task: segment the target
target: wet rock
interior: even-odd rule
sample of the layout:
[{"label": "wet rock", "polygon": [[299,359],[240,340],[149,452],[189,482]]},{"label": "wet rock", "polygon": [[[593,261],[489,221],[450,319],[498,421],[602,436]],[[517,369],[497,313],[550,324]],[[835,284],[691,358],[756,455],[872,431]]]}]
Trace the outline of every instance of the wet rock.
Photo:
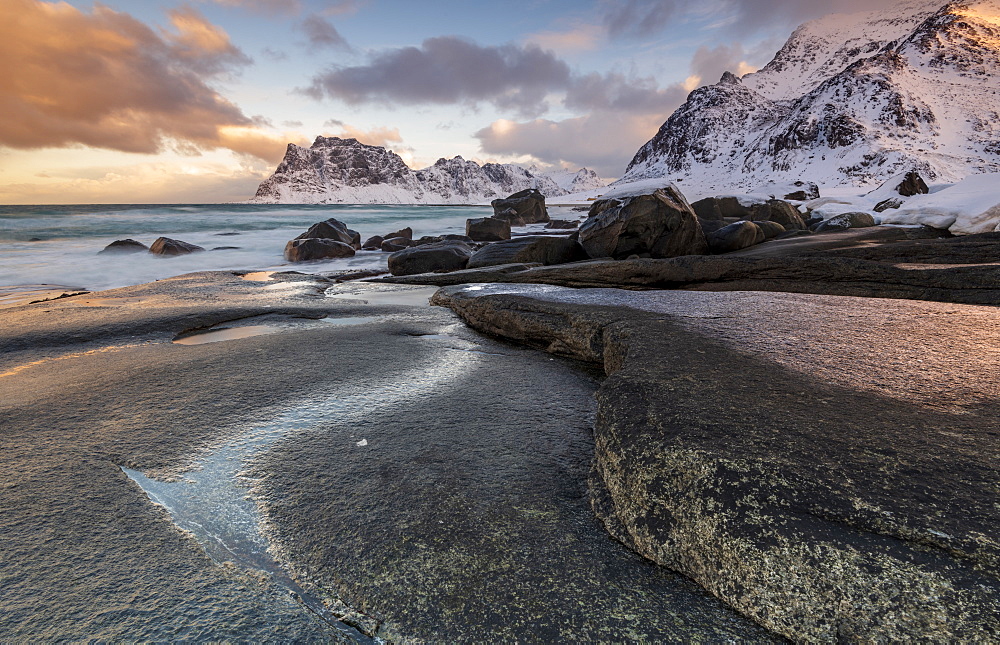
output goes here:
[{"label": "wet rock", "polygon": [[405,238],[391,238],[383,241],[380,248],[385,252],[397,252],[415,245],[413,241]]},{"label": "wet rock", "polygon": [[562,264],[587,259],[586,254],[579,243],[564,238],[545,236],[528,236],[490,243],[475,252],[468,262],[468,268],[472,268],[519,263],[538,263],[544,265]]},{"label": "wet rock", "polygon": [[490,217],[491,218],[482,218],[468,219],[466,223],[466,235],[474,241],[491,242],[510,239],[511,235],[511,226],[509,221]]},{"label": "wet rock", "polygon": [[782,200],[772,199],[764,203],[751,205],[748,219],[752,221],[772,221],[780,224],[787,230],[801,230],[806,228],[800,212],[794,205]]},{"label": "wet rock", "polygon": [[565,230],[574,229],[579,228],[580,222],[575,220],[551,219],[545,226],[546,229],[554,229]]},{"label": "wet rock", "polygon": [[205,251],[204,247],[165,237],[160,237],[149,247],[149,252],[157,255],[166,256],[176,256]]},{"label": "wet rock", "polygon": [[302,262],[338,258],[353,257],[356,253],[353,246],[337,240],[326,238],[298,238],[288,242],[284,250],[284,258],[291,262]]},{"label": "wet rock", "polygon": [[462,241],[441,241],[409,248],[392,253],[388,259],[388,267],[393,276],[403,276],[426,273],[455,271],[465,268],[473,252],[472,248]]},{"label": "wet rock", "polygon": [[314,224],[304,233],[294,239],[325,239],[334,240],[349,245],[356,249],[361,249],[360,233],[350,229],[342,222],[334,218],[330,218],[327,220]]},{"label": "wet rock", "polygon": [[915,171],[909,171],[902,181],[895,187],[895,191],[904,197],[907,197],[919,194],[928,194],[929,188],[921,176]]},{"label": "wet rock", "polygon": [[764,241],[765,235],[761,228],[751,221],[740,221],[718,229],[707,236],[709,248],[712,253],[727,253],[749,247]]},{"label": "wet rock", "polygon": [[590,257],[626,258],[631,255],[649,253],[652,257],[661,258],[706,253],[708,245],[697,217],[687,200],[676,186],[671,185],[648,193],[632,193],[596,201],[591,208],[589,216],[579,230],[579,241]]},{"label": "wet rock", "polygon": [[209,250],[213,251],[234,250],[238,250],[242,248],[243,247],[231,246],[220,246],[218,247],[214,247]]},{"label": "wet rock", "polygon": [[[950,388],[948,409],[924,401],[942,402],[938,379],[921,371],[948,373],[953,339],[970,333],[977,337],[966,349],[989,336],[981,317],[996,314],[976,308],[864,300],[841,301],[790,294],[673,294],[647,313],[637,301],[657,294],[568,294],[564,303],[555,289],[533,298],[530,291],[499,295],[445,288],[431,302],[451,307],[474,329],[601,365],[609,376],[599,389],[591,504],[612,535],[655,563],[683,573],[748,617],[797,642],[882,641],[993,642],[1000,633],[1000,541],[993,529],[1000,520],[996,497],[996,404],[984,389],[966,393]],[[921,334],[919,322],[888,342],[925,347],[921,364],[879,368],[882,353],[858,348],[880,343],[878,327],[888,311],[892,317],[966,315],[950,332]],[[793,318],[803,335],[791,350],[750,340],[773,332],[774,318],[753,322],[734,341],[732,329],[710,323],[712,312],[724,318],[747,308]],[[824,378],[809,373],[820,363],[803,363],[800,353],[830,347],[837,359]],[[860,330],[846,338],[832,338],[825,328],[831,316],[851,316]],[[694,308],[707,316],[693,331],[685,315]],[[867,384],[857,370],[894,382],[893,386]],[[811,396],[789,397],[777,410],[772,402],[790,391],[809,392]],[[969,369],[983,375],[992,367],[980,364]]]},{"label": "wet rock", "polygon": [[382,236],[383,239],[402,238],[412,240],[413,238],[413,232],[411,227],[406,227],[399,230]]},{"label": "wet rock", "polygon": [[128,254],[149,251],[149,247],[142,243],[132,239],[124,239],[122,240],[117,240],[107,245],[99,254]]},{"label": "wet rock", "polygon": [[381,236],[375,235],[365,240],[362,244],[362,250],[380,250],[383,242],[386,239]]},{"label": "wet rock", "polygon": [[524,226],[528,224],[549,222],[549,218],[545,204],[545,197],[538,189],[526,189],[513,194],[506,198],[493,200],[491,204],[494,210],[494,218],[501,219],[509,222],[511,226]]},{"label": "wet rock", "polygon": [[813,230],[818,233],[826,231],[845,230],[851,228],[863,228],[875,226],[876,222],[873,216],[868,213],[860,212],[850,212],[833,217],[817,224]]}]

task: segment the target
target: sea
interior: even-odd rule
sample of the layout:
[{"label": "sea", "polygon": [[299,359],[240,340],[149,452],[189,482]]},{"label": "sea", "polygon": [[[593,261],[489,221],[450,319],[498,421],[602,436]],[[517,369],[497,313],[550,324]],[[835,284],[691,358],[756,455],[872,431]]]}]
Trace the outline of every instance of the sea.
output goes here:
[{"label": "sea", "polygon": [[[213,270],[299,270],[314,273],[387,267],[387,254],[379,251],[361,251],[351,258],[295,265],[283,260],[284,245],[316,222],[334,217],[361,234],[362,239],[411,227],[415,237],[465,232],[465,219],[492,215],[490,206],[348,205],[165,204],[161,205],[78,205],[0,206],[0,304],[24,300],[24,294],[46,291],[94,291],[138,284],[196,271]],[[175,257],[162,257],[149,254],[98,254],[109,242],[130,238],[149,245],[160,235],[203,246],[207,252]]]}]

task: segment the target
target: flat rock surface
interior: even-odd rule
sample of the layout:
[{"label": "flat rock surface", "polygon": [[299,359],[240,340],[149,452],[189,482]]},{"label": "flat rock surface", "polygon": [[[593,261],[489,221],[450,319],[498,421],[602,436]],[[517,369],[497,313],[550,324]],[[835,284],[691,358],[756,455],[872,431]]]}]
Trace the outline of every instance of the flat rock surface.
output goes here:
[{"label": "flat rock surface", "polygon": [[328,281],[298,274],[234,274],[217,271],[4,310],[0,341],[0,426],[3,432],[0,520],[0,631],[7,640],[131,640],[336,641],[344,633],[311,613],[275,577],[209,558],[196,535],[180,530],[164,507],[154,504],[121,467],[182,484],[202,471],[188,469],[260,429],[274,434],[268,448],[247,454],[241,478],[224,486],[249,486],[274,556],[311,593],[344,601],[374,620],[376,634],[395,640],[767,640],[768,634],[687,580],[645,560],[611,539],[589,508],[586,479],[594,448],[591,436],[595,376],[542,354],[487,340],[465,330],[448,310],[423,306],[429,291],[349,283],[327,297]]},{"label": "flat rock surface", "polygon": [[575,290],[550,286],[487,284],[447,288],[435,296],[478,330],[602,364],[610,376],[599,389],[593,503],[613,534],[653,561],[684,573],[747,615],[793,640],[910,639],[990,641],[1000,635],[1000,556],[999,527],[1000,387],[1000,313],[996,308],[859,298],[765,293],[630,292],[610,289]]}]

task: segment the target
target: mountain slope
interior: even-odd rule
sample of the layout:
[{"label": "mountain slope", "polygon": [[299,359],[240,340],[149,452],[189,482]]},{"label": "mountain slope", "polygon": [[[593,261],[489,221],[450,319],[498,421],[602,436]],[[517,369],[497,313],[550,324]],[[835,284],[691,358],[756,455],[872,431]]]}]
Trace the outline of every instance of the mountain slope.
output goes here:
[{"label": "mountain slope", "polygon": [[801,26],[765,68],[740,80],[728,73],[719,84],[696,89],[650,141],[638,151],[621,182],[665,176],[683,181],[697,193],[749,188],[767,181],[811,180],[824,185],[871,185],[904,169],[917,168],[931,181],[956,181],[972,173],[1000,172],[1000,0],[949,3],[905,2],[887,12],[832,16]]},{"label": "mountain slope", "polygon": [[290,143],[284,158],[272,175],[260,185],[251,202],[262,203],[470,204],[487,202],[498,197],[503,197],[527,188],[537,188],[549,198],[568,194],[576,178],[581,182],[597,180],[596,174],[586,168],[575,174],[567,187],[562,173],[556,178],[517,165],[488,163],[482,166],[459,156],[451,159],[440,159],[430,167],[415,171],[410,169],[398,155],[382,147],[363,144],[354,139],[342,139],[335,137],[318,137],[309,149]]}]

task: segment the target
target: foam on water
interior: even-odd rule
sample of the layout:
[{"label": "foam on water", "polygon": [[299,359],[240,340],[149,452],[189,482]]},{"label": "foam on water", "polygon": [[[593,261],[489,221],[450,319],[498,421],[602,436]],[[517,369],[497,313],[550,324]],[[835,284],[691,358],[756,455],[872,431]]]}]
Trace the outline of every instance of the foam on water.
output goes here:
[{"label": "foam on water", "polygon": [[[287,270],[293,266],[283,260],[284,245],[315,223],[334,216],[365,238],[410,226],[415,236],[464,233],[467,218],[488,216],[493,211],[488,207],[458,207],[379,205],[325,205],[321,206],[220,204],[216,205],[11,206],[0,206],[0,286],[49,283],[77,285],[91,291],[138,284],[190,272],[208,270]],[[210,249],[222,246],[240,247],[169,258],[147,254],[97,255],[108,244],[118,239],[132,238],[149,245],[159,236],[172,237]],[[362,251],[352,258],[294,266],[316,272],[385,268],[387,253]]]}]

